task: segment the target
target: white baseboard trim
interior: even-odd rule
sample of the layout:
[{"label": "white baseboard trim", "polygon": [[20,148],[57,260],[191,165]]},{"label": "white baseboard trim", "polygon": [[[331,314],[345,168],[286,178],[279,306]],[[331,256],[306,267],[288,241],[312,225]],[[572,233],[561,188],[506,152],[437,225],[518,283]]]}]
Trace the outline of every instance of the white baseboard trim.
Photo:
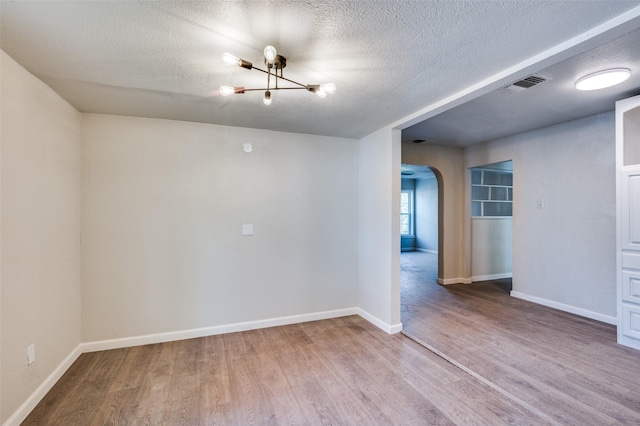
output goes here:
[{"label": "white baseboard trim", "polygon": [[509,294],[514,297],[563,311],[609,324],[613,325],[617,325],[617,318],[613,316],[609,316],[581,308],[530,295],[512,290]]},{"label": "white baseboard trim", "polygon": [[82,345],[78,345],[54,370],[19,407],[3,424],[3,426],[16,426],[20,425],[37,405],[52,388],[82,353]]},{"label": "white baseboard trim", "polygon": [[362,309],[358,308],[358,314],[363,318],[374,325],[388,334],[394,334],[399,333],[402,329],[402,323],[393,324],[393,325],[387,323],[372,315],[366,311]]},{"label": "white baseboard trim", "polygon": [[423,252],[425,253],[437,255],[438,253],[438,251],[436,250],[432,250],[420,248],[416,248],[417,251]]},{"label": "white baseboard trim", "polygon": [[512,274],[510,271],[509,273],[495,274],[486,275],[472,276],[471,278],[472,282],[486,281],[491,280],[495,280],[508,278],[512,278]]},{"label": "white baseboard trim", "polygon": [[106,340],[82,343],[82,353],[91,352],[158,343],[202,337],[249,330],[293,324],[359,314],[359,308],[347,308],[336,310],[268,319],[201,328],[170,332],[161,333]]},{"label": "white baseboard trim", "polygon": [[461,284],[471,284],[473,279],[469,278],[451,278],[445,279],[437,278],[437,283],[442,285]]}]

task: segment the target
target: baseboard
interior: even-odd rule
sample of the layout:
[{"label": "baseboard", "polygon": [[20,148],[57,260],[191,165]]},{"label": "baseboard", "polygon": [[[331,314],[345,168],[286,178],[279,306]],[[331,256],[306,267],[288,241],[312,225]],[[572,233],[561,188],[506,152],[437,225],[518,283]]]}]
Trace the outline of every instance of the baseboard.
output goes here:
[{"label": "baseboard", "polygon": [[573,306],[538,297],[515,291],[511,291],[510,295],[514,297],[563,311],[609,324],[613,325],[617,325],[617,318],[613,316],[609,316]]},{"label": "baseboard", "polygon": [[449,278],[447,279],[437,278],[437,283],[442,285],[461,284],[471,284],[472,282],[471,278]]},{"label": "baseboard", "polygon": [[333,318],[359,314],[359,308],[348,308],[343,309],[268,319],[193,329],[171,332],[160,333],[99,341],[82,343],[82,352],[91,352],[158,343],[202,337],[214,335],[258,329]]},{"label": "baseboard", "polygon": [[16,426],[20,425],[37,405],[52,388],[82,353],[82,345],[78,345],[54,370],[19,407],[3,424],[3,426]]},{"label": "baseboard", "polygon": [[503,279],[508,278],[512,278],[512,274],[510,271],[509,273],[495,274],[486,275],[472,276],[470,281],[475,282],[493,280]]},{"label": "baseboard", "polygon": [[436,250],[432,250],[420,248],[416,248],[417,251],[423,252],[425,253],[437,255],[438,253],[438,251]]},{"label": "baseboard", "polygon": [[389,334],[394,334],[399,333],[402,329],[402,323],[399,323],[392,325],[385,322],[367,312],[362,309],[358,308],[358,315],[359,315],[366,320],[385,332]]}]

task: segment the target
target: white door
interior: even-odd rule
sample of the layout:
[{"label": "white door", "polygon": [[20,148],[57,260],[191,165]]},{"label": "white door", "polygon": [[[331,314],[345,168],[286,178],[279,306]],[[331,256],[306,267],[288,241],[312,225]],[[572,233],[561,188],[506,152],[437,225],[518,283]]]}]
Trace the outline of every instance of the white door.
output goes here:
[{"label": "white door", "polygon": [[640,165],[631,167],[625,167],[620,176],[620,212],[619,216],[620,224],[620,239],[619,256],[620,264],[618,281],[619,285],[618,342],[625,345],[640,349]]}]

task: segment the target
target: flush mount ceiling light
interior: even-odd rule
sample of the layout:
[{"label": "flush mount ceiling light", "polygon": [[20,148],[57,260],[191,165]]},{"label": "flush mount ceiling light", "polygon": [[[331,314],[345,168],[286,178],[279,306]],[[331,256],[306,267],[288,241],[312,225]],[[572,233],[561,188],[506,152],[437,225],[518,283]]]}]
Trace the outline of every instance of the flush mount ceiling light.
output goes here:
[{"label": "flush mount ceiling light", "polygon": [[604,70],[584,76],[576,81],[575,86],[577,90],[588,91],[601,89],[613,86],[621,83],[627,80],[630,76],[630,70],[625,68],[619,68],[615,69]]},{"label": "flush mount ceiling light", "polygon": [[[270,105],[272,100],[271,91],[280,90],[287,90],[304,89],[319,96],[324,99],[328,94],[333,94],[337,88],[334,83],[316,84],[302,84],[287,78],[283,77],[283,68],[286,67],[286,58],[278,54],[274,46],[267,46],[264,50],[264,60],[267,70],[256,67],[252,63],[228,53],[224,53],[222,57],[223,61],[229,65],[236,65],[249,70],[253,69],[267,74],[267,84],[266,88],[253,88],[249,89],[242,87],[221,86],[219,93],[223,96],[228,96],[234,94],[242,94],[248,91],[264,91],[263,101],[265,105]],[[297,86],[295,87],[279,87],[279,80],[284,80]],[[271,78],[274,77],[274,86],[271,86]]]}]

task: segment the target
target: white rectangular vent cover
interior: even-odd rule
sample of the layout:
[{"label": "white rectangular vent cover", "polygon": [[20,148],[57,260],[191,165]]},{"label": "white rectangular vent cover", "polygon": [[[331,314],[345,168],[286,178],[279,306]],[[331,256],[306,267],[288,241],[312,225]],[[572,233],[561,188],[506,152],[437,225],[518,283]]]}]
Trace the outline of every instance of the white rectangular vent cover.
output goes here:
[{"label": "white rectangular vent cover", "polygon": [[539,75],[531,75],[521,80],[517,81],[506,87],[507,90],[514,92],[519,92],[530,88],[546,81],[550,79],[550,78]]}]

